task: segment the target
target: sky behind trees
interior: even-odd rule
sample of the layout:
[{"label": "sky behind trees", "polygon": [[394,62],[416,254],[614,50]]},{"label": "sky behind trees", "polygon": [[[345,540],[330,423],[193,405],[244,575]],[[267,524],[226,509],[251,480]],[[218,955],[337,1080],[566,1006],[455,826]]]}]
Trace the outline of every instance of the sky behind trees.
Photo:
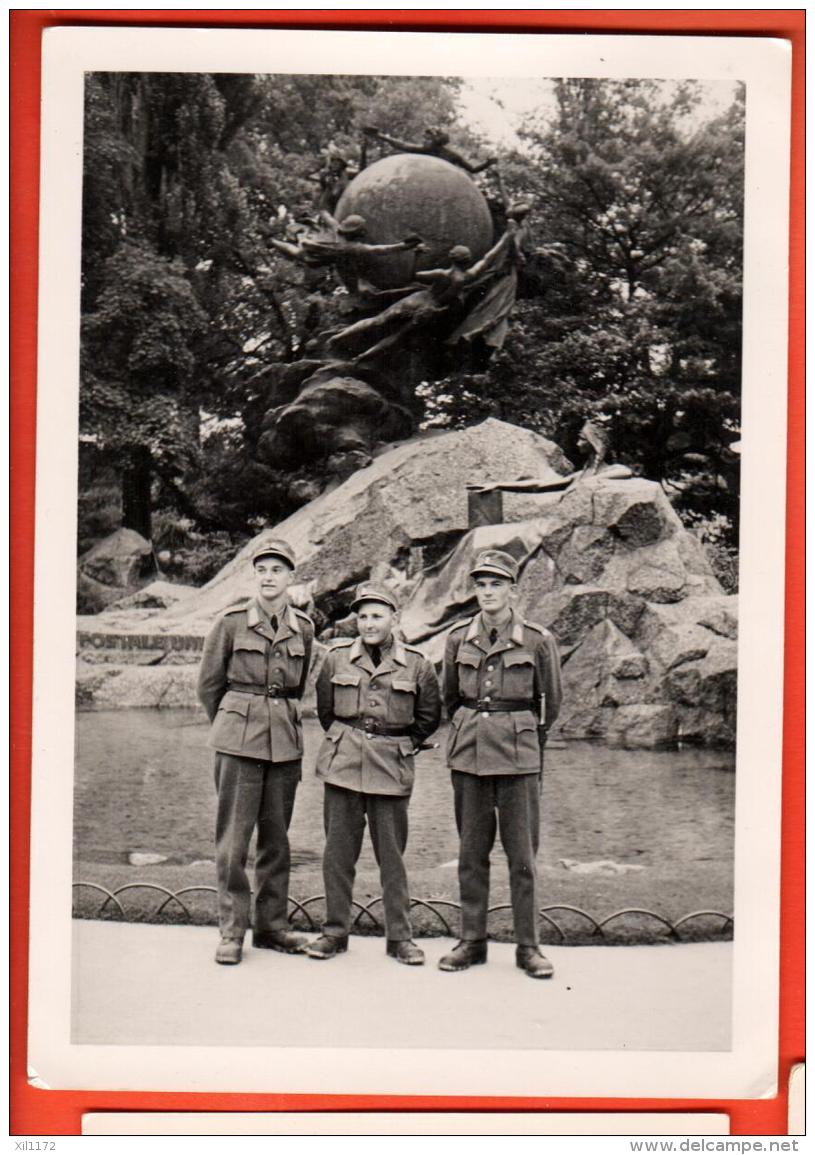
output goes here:
[{"label": "sky behind trees", "polygon": [[[463,83],[458,100],[458,108],[461,118],[473,132],[484,137],[490,144],[523,149],[525,145],[518,133],[532,116],[544,122],[551,121],[557,113],[557,100],[554,79],[540,78],[466,78]],[[701,97],[696,116],[698,123],[719,114],[732,102],[736,87],[731,81],[698,81]],[[675,88],[677,81],[658,81],[667,99]]]}]

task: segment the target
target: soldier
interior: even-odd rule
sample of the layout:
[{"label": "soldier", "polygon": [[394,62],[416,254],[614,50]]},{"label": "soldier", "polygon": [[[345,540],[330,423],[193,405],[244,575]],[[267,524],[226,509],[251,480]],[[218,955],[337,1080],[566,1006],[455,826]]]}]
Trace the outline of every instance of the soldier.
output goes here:
[{"label": "soldier", "polygon": [[441,711],[440,690],[434,669],[418,650],[399,641],[392,633],[398,606],[393,593],[371,582],[359,585],[351,608],[356,611],[360,637],[339,642],[329,651],[317,681],[317,714],[326,733],[315,768],[325,784],[324,809],[326,837],[323,865],[327,915],[322,936],[307,947],[308,956],[327,960],[347,950],[353,884],[367,818],[382,885],[388,955],[407,965],[422,965],[425,955],[412,940],[409,891],[403,857],[408,835],[408,805],[414,779],[414,755],[439,725]]},{"label": "soldier", "polygon": [[250,838],[257,827],[253,946],[292,953],[301,952],[308,939],[288,930],[287,906],[290,863],[288,832],[301,771],[303,745],[300,702],[310,666],[314,629],[309,617],[289,604],[287,590],[294,574],[295,558],[291,546],[279,539],[262,539],[251,555],[257,596],[248,603],[228,609],[215,624],[205,642],[198,683],[198,695],[212,724],[208,744],[215,749],[215,781],[217,793],[216,864],[221,940],[214,959],[221,964],[239,964],[250,914],[250,889],[245,868]]},{"label": "soldier", "polygon": [[453,780],[455,816],[460,839],[459,878],[462,912],[461,942],[438,962],[442,971],[458,971],[486,961],[490,855],[496,836],[496,815],[509,865],[517,966],[533,978],[550,978],[554,968],[539,950],[536,890],[536,858],[539,834],[540,777],[546,732],[556,718],[561,700],[560,666],[556,643],[548,631],[521,618],[510,605],[519,567],[510,555],[497,549],[479,552],[471,569],[480,614],[456,626],[449,635],[444,662],[444,696],[451,722],[447,757]]}]

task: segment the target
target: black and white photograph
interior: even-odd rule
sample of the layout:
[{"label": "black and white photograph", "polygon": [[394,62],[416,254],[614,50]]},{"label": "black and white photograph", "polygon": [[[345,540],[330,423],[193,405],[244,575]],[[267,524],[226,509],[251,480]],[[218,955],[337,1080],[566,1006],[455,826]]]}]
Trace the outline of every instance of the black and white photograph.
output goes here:
[{"label": "black and white photograph", "polygon": [[773,1093],[777,947],[783,568],[785,276],[788,56],[778,42],[661,38],[66,29],[46,34],[44,207],[37,552],[76,600],[55,602],[38,563],[32,942],[53,940],[52,957],[32,953],[32,1069],[42,1085],[172,1089],[737,1096]]}]

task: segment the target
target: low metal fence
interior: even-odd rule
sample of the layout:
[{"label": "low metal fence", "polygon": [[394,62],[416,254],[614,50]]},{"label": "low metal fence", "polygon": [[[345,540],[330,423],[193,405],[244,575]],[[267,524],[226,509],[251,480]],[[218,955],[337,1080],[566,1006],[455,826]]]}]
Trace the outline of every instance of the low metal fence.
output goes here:
[{"label": "low metal fence", "polygon": [[[574,905],[555,904],[539,908],[540,920],[557,936],[553,941],[544,933],[545,940],[566,944],[627,938],[646,932],[648,937],[660,936],[678,942],[694,939],[732,937],[734,922],[732,914],[706,909],[693,911],[673,920],[655,911],[639,907],[623,908],[600,918]],[[119,898],[131,891],[156,891],[160,897],[154,910],[140,913],[140,922],[180,915],[191,923],[195,918],[183,896],[201,892],[217,896],[216,888],[208,885],[189,885],[175,891],[151,882],[131,882],[112,890],[96,882],[79,880],[73,883],[74,892],[91,889],[101,896],[94,912],[88,913],[87,908],[78,911],[83,917],[110,917],[115,910],[124,921],[129,921],[127,903]],[[430,916],[426,932],[455,936],[457,923],[451,912],[460,913],[460,904],[448,899],[411,897],[411,909]],[[377,896],[365,904],[353,900],[354,917],[351,928],[360,933],[384,934],[384,923],[372,910],[382,905],[382,896]],[[289,896],[289,922],[317,932],[320,924],[314,919],[311,908],[324,901],[326,896],[319,894],[301,900]],[[503,903],[489,908],[488,915],[494,922],[501,912],[511,912],[511,904]]]}]

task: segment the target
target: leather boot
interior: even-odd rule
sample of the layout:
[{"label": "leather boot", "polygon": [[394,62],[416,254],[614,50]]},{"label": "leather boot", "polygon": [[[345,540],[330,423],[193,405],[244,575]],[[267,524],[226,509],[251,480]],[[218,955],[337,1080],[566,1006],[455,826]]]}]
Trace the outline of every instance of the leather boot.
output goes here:
[{"label": "leather boot", "polygon": [[388,940],[386,946],[386,954],[401,963],[412,966],[419,966],[424,964],[425,960],[424,952],[411,940],[392,941]]},{"label": "leather boot", "polygon": [[473,965],[485,964],[487,960],[487,944],[486,940],[471,941],[463,940],[456,945],[451,952],[445,955],[438,961],[439,970],[451,972],[464,970]]},{"label": "leather boot", "polygon": [[305,935],[292,932],[282,928],[261,931],[254,931],[252,939],[253,948],[268,949],[291,954],[302,953],[309,941]]},{"label": "leather boot", "polygon": [[346,952],[348,948],[348,936],[338,937],[323,935],[309,944],[304,952],[311,958],[321,960],[333,958],[338,954]]},{"label": "leather boot", "polygon": [[542,954],[537,946],[520,945],[516,946],[516,965],[532,978],[543,979],[552,978],[554,971],[554,967],[548,958]]},{"label": "leather boot", "polygon": [[235,965],[240,963],[242,959],[242,940],[233,938],[222,937],[216,950],[215,957],[216,963],[223,965]]}]

